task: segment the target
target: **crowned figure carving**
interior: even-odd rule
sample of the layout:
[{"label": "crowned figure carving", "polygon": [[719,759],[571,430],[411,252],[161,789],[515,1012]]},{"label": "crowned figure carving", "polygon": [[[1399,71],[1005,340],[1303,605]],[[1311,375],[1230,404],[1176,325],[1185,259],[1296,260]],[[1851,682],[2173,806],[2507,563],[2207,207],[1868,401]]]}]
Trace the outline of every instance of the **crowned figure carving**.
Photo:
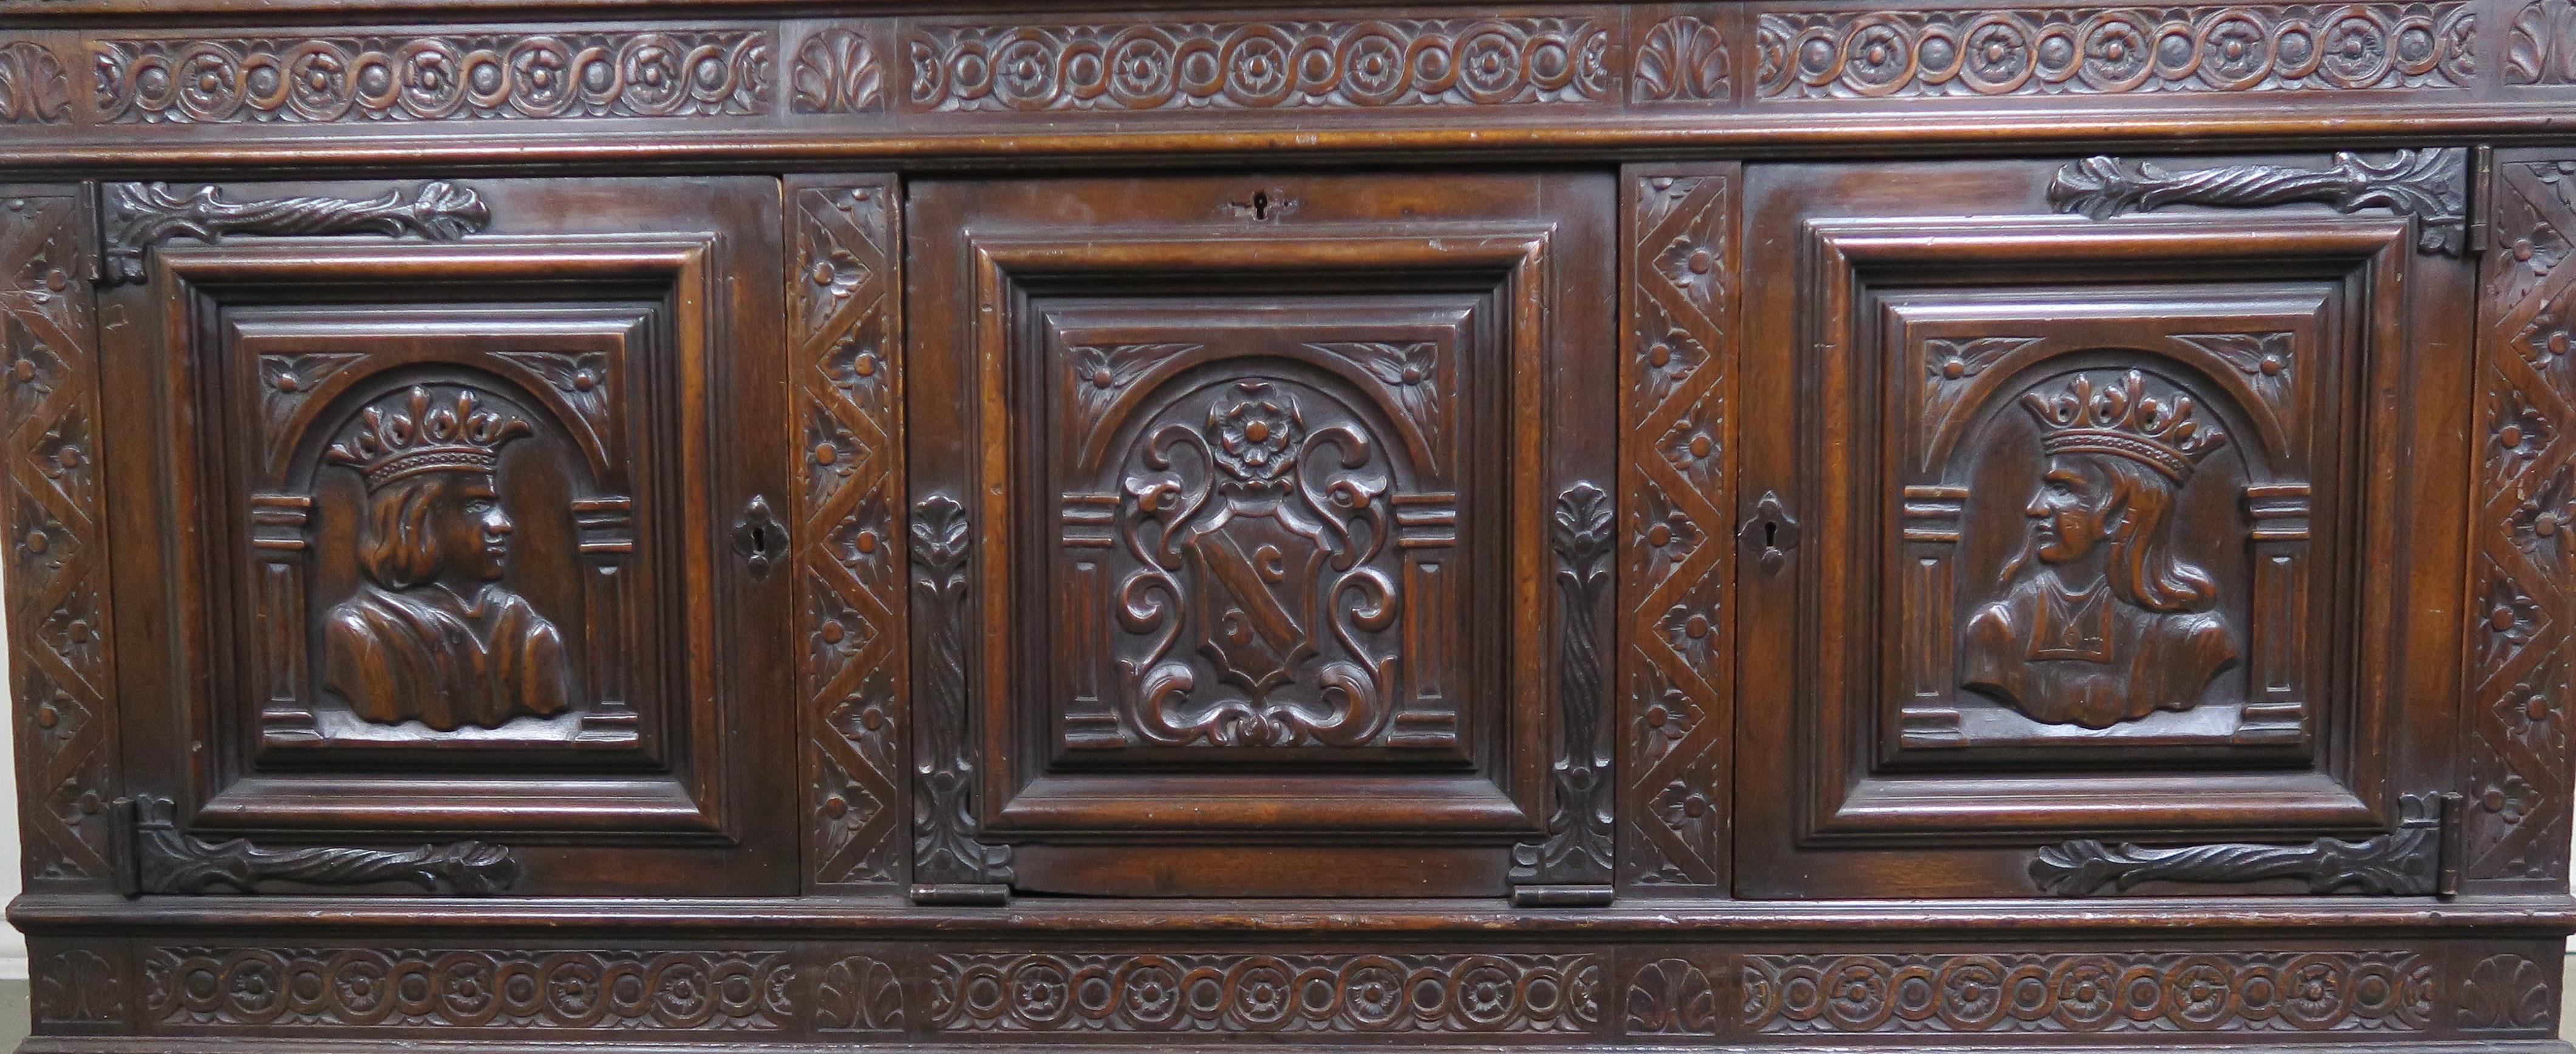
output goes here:
[{"label": "crowned figure carving", "polygon": [[2217,605],[2219,590],[2211,575],[2176,554],[2173,518],[2179,495],[2202,461],[2229,440],[2217,426],[2199,417],[2189,394],[2152,395],[2140,371],[2102,379],[2079,373],[2056,393],[2027,392],[2019,403],[2040,424],[2041,481],[2025,507],[2028,535],[2024,548],[2001,569],[2006,595],[1980,609],[1967,624],[1963,662],[1965,686],[2000,699],[2036,721],[2100,729],[2162,711],[2196,707],[2211,681],[2239,658]]},{"label": "crowned figure carving", "polygon": [[328,612],[324,627],[324,685],[344,698],[357,717],[383,724],[418,720],[434,730],[498,726],[522,715],[550,716],[568,709],[572,692],[561,633],[527,601],[499,584],[514,524],[499,504],[494,475],[501,447],[532,432],[527,422],[488,409],[470,388],[438,393],[416,385],[363,410],[356,428],[324,454],[327,461],[360,471],[367,487],[358,558],[366,582]]}]

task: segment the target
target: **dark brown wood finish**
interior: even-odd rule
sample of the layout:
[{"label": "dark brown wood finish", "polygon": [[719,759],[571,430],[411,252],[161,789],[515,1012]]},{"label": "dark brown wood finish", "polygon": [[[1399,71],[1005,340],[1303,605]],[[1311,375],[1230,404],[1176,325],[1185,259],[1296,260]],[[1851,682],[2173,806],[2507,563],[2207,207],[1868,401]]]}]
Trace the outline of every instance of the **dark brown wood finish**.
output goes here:
[{"label": "dark brown wood finish", "polygon": [[30,1054],[369,1051],[431,1043],[536,1052],[897,1047],[1780,1049],[2312,1049],[2554,1053],[2568,897],[2576,375],[2568,372],[2576,11],[2566,0],[1875,5],[1849,0],[1491,5],[1141,2],[1126,8],[756,0],[0,0],[0,364],[8,385],[5,595],[36,1015]]}]

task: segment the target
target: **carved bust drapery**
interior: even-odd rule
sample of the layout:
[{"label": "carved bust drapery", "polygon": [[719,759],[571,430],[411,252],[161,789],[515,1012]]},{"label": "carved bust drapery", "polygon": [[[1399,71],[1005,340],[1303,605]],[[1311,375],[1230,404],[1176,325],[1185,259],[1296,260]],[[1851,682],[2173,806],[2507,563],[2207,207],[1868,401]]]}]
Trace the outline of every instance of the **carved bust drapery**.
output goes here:
[{"label": "carved bust drapery", "polygon": [[434,730],[498,726],[522,715],[551,716],[570,707],[571,687],[561,634],[529,601],[498,584],[514,525],[499,504],[493,473],[501,446],[530,432],[528,423],[484,408],[471,389],[437,396],[416,385],[401,395],[363,411],[360,426],[325,454],[330,461],[356,468],[367,480],[359,563],[367,581],[328,612],[324,627],[323,682],[365,720],[387,724],[418,720]]}]

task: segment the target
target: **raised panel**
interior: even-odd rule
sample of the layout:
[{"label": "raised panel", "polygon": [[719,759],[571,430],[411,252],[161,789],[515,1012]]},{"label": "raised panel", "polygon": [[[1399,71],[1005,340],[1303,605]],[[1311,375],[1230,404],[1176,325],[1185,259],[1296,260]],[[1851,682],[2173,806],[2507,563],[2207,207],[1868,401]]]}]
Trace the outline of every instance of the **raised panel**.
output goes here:
[{"label": "raised panel", "polygon": [[[114,469],[186,529],[133,540],[131,566],[169,565],[175,574],[127,583],[201,616],[168,627],[128,665],[145,684],[181,683],[182,726],[203,741],[143,784],[134,816],[142,885],[171,893],[203,887],[192,867],[236,859],[238,888],[395,881],[481,892],[653,891],[727,893],[785,889],[784,696],[760,657],[780,646],[772,583],[720,533],[761,492],[785,498],[775,466],[779,437],[747,418],[715,426],[713,406],[747,407],[776,396],[761,377],[778,371],[775,264],[690,228],[744,222],[753,249],[778,227],[770,182],[588,188],[539,181],[421,187],[416,225],[313,224],[326,238],[277,238],[253,219],[209,231],[211,244],[154,234],[121,244],[137,285],[110,294],[138,325],[113,352],[148,382],[121,396],[126,410],[160,417],[166,448],[131,447]],[[226,186],[194,195],[254,214],[336,215],[343,188]],[[580,230],[597,193],[618,191],[615,235]],[[126,196],[123,215],[138,222],[155,198]],[[496,843],[401,849],[466,835]],[[426,218],[434,208],[472,217],[452,227]],[[146,751],[180,746],[165,725]]]},{"label": "raised panel", "polygon": [[[1748,320],[1748,386],[1814,393],[1805,410],[1745,436],[1745,492],[1778,496],[1778,508],[1741,514],[1795,525],[1789,547],[1773,546],[1744,581],[1739,892],[1762,896],[2100,894],[2133,891],[2430,892],[2445,804],[2421,790],[2431,673],[2399,663],[2409,611],[2435,606],[2449,563],[2398,543],[2427,502],[2439,504],[2442,437],[2396,419],[2390,392],[2432,381],[2429,287],[2459,283],[2462,269],[2417,247],[2417,222],[2281,207],[2256,215],[2077,219],[2046,216],[2068,179],[2040,165],[1921,166],[1917,194],[1851,193],[1839,169],[1812,169],[1810,183],[1761,182],[1747,224],[1789,231],[1810,267],[1770,290]],[[1940,212],[1948,201],[2021,201],[2037,215],[1974,219]],[[1748,807],[1785,793],[1789,808]]]},{"label": "raised panel", "polygon": [[[932,510],[965,523],[936,530],[979,637],[959,640],[959,710],[921,741],[960,756],[924,759],[925,789],[965,783],[979,803],[933,806],[917,829],[921,846],[986,886],[1118,895],[1489,894],[1577,871],[1607,883],[1607,804],[1589,804],[1607,765],[1596,609],[1607,599],[1598,447],[1566,438],[1607,419],[1606,372],[1576,373],[1577,335],[1607,320],[1569,304],[1601,277],[1608,201],[1583,181],[1445,177],[1437,188],[1350,176],[1293,179],[924,183],[912,195],[913,273],[966,278],[916,286],[915,559]],[[1077,203],[1120,239],[1067,239],[1040,221]],[[916,654],[947,669],[950,630],[929,627]],[[966,419],[919,417],[927,404],[971,406]]]}]

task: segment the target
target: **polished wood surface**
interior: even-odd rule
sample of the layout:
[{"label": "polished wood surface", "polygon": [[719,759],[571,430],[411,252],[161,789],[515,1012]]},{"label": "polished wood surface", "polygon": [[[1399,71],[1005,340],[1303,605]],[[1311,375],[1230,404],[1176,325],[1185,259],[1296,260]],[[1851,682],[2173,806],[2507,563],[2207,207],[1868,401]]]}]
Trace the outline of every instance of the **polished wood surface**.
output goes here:
[{"label": "polished wood surface", "polygon": [[6,388],[5,591],[35,1000],[34,1054],[985,1046],[1864,1049],[2289,1049],[2555,1052],[2568,897],[2576,532],[2575,197],[2576,9],[2563,0],[2119,5],[1764,3],[1075,8],[758,0],[0,0],[0,367]]}]

